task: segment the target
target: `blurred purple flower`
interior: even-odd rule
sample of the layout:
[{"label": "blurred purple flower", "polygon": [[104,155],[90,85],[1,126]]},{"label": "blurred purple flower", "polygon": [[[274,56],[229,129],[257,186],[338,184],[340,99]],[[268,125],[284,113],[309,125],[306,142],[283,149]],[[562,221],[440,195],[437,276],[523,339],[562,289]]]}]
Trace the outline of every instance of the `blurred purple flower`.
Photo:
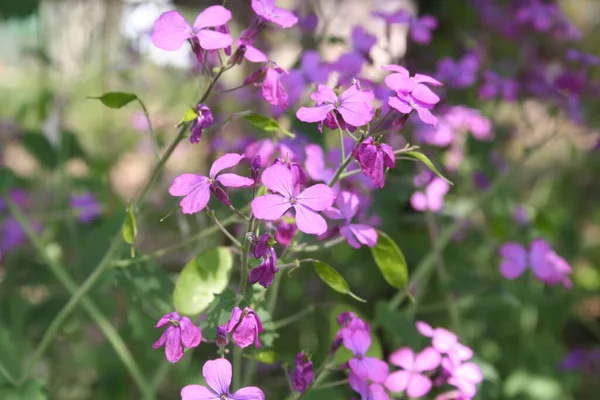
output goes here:
[{"label": "blurred purple flower", "polygon": [[472,53],[466,53],[463,57],[456,61],[449,57],[444,57],[438,62],[435,77],[439,80],[445,82],[448,87],[453,88],[467,88],[472,86],[476,81],[480,63],[476,54]]},{"label": "blurred purple flower", "polygon": [[197,347],[202,340],[202,330],[193,324],[189,318],[184,316],[182,317],[176,312],[172,312],[160,318],[154,328],[160,328],[169,325],[155,344],[154,342],[153,349],[157,349],[165,345],[165,354],[168,361],[174,364],[181,359],[184,353],[183,346],[189,349]]},{"label": "blurred purple flower", "polygon": [[265,20],[276,24],[283,28],[289,28],[293,26],[298,22],[298,18],[291,11],[275,6],[275,0],[252,0],[252,8],[257,15]]},{"label": "blurred purple flower", "polygon": [[390,398],[382,384],[378,383],[371,383],[366,379],[361,378],[350,370],[349,377],[349,384],[353,390],[361,395],[361,400],[389,400]]},{"label": "blurred purple flower", "polygon": [[450,185],[446,181],[436,176],[431,182],[427,184],[423,191],[417,191],[412,194],[410,200],[413,209],[420,211],[424,211],[428,210],[435,213],[439,212],[443,208],[445,196],[450,189]]},{"label": "blurred purple flower", "polygon": [[342,329],[342,335],[343,343],[346,348],[353,352],[354,356],[348,362],[351,372],[355,374],[360,378],[367,379],[377,383],[382,383],[388,375],[389,371],[388,365],[383,361],[376,358],[365,356],[371,344],[371,337],[369,331],[362,329]]},{"label": "blurred purple flower", "polygon": [[70,207],[76,210],[80,222],[85,223],[91,222],[96,219],[102,214],[102,210],[101,206],[98,202],[94,195],[90,192],[83,192],[85,193],[72,194],[70,197]]},{"label": "blurred purple flower", "polygon": [[505,101],[509,102],[513,102],[517,99],[519,88],[518,82],[515,79],[505,78],[492,71],[486,71],[484,74],[484,83],[480,86],[478,91],[479,97],[485,100],[488,100],[500,97]]},{"label": "blurred purple flower", "polygon": [[430,346],[417,354],[410,348],[405,347],[396,351],[390,355],[390,363],[403,369],[391,373],[384,382],[384,386],[393,393],[405,392],[411,398],[416,398],[421,397],[428,393],[432,387],[432,383],[429,377],[424,372],[435,370],[441,364],[441,357],[440,353]]}]

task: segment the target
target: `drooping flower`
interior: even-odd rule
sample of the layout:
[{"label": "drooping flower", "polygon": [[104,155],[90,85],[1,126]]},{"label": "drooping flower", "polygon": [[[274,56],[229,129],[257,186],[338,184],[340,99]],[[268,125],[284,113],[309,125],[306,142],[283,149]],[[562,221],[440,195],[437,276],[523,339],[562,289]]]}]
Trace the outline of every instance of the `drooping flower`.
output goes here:
[{"label": "drooping flower", "polygon": [[415,210],[422,211],[428,210],[434,213],[438,212],[443,208],[445,195],[449,191],[450,185],[446,181],[436,176],[431,182],[427,184],[423,191],[417,191],[412,194],[410,200],[411,205]]},{"label": "drooping flower", "polygon": [[212,113],[210,109],[207,105],[203,104],[198,104],[196,107],[197,118],[193,121],[190,128],[191,132],[191,135],[189,139],[191,143],[199,143],[202,136],[203,129],[210,127],[213,123],[213,118]]},{"label": "drooping flower", "polygon": [[76,210],[80,222],[85,223],[91,222],[99,217],[102,213],[102,208],[93,194],[89,192],[85,192],[81,193],[71,194],[69,201],[70,207]]},{"label": "drooping flower", "polygon": [[272,245],[274,243],[272,235],[268,233],[264,233],[259,239],[254,248],[254,255],[256,259],[264,258],[260,265],[251,270],[249,276],[249,283],[253,284],[257,283],[266,288],[270,286],[273,280],[275,272],[278,272],[278,268],[276,267],[277,259],[276,253]]},{"label": "drooping flower", "polygon": [[359,377],[363,379],[368,379],[377,383],[383,383],[389,372],[389,366],[383,361],[373,357],[367,357],[366,353],[371,344],[371,337],[369,332],[363,329],[342,329],[342,335],[343,343],[345,347],[354,353],[354,357],[350,359],[348,363],[351,371]]},{"label": "drooping flower", "polygon": [[274,164],[262,173],[262,183],[270,190],[277,194],[268,194],[255,198],[251,204],[252,210],[256,218],[264,220],[279,220],[290,208],[294,208],[296,214],[295,219],[298,229],[305,233],[319,235],[327,231],[327,222],[317,212],[322,211],[332,205],[335,199],[335,195],[332,189],[323,184],[313,185],[298,193],[294,188],[294,181],[292,173],[288,168],[280,164]]},{"label": "drooping flower", "polygon": [[378,188],[383,188],[385,184],[385,168],[395,168],[395,156],[392,148],[388,145],[384,143],[375,143],[373,137],[369,137],[351,152],[360,165],[362,172],[369,177]]},{"label": "drooping flower", "polygon": [[288,74],[284,69],[280,67],[275,63],[270,61],[258,70],[249,75],[244,81],[244,85],[253,84],[261,86],[261,92],[264,99],[271,104],[275,106],[279,106],[283,109],[288,108],[288,95],[281,81],[282,74]]},{"label": "drooping flower", "polygon": [[429,377],[422,373],[436,369],[440,365],[441,359],[440,353],[430,346],[417,354],[410,348],[404,347],[391,354],[389,362],[403,369],[390,373],[383,385],[389,390],[396,393],[405,391],[410,398],[418,398],[423,396],[431,390],[432,383]]},{"label": "drooping flower", "polygon": [[323,212],[330,218],[337,220],[343,219],[344,223],[340,228],[340,234],[345,237],[348,243],[355,248],[360,248],[362,244],[371,247],[376,245],[378,238],[377,232],[373,227],[362,224],[355,224],[351,223],[352,219],[356,216],[360,205],[359,197],[355,194],[345,191],[339,193],[336,199],[336,204],[338,208],[330,207]]},{"label": "drooping flower", "polygon": [[529,264],[536,278],[550,285],[554,285],[561,283],[566,288],[572,288],[572,283],[568,276],[572,273],[572,269],[566,261],[555,253],[547,242],[540,238],[533,240],[530,246],[529,253],[521,244],[509,242],[505,244],[501,247],[499,252],[503,259],[500,266],[500,273],[507,279],[515,279],[521,275]]},{"label": "drooping flower", "polygon": [[324,85],[318,85],[317,91],[311,94],[311,98],[316,102],[316,107],[302,107],[297,111],[296,115],[301,121],[308,122],[319,122],[319,128],[322,132],[322,126],[323,122],[331,129],[337,129],[339,125],[344,129],[348,124],[351,128],[365,125],[371,121],[374,115],[374,110],[371,104],[374,98],[373,92],[369,91],[361,91],[358,80],[338,97],[334,90]]},{"label": "drooping flower", "polygon": [[239,347],[244,348],[249,346],[254,343],[256,348],[260,348],[261,344],[258,335],[264,331],[262,323],[255,311],[248,307],[245,307],[243,311],[239,307],[235,307],[232,312],[230,319],[225,326],[225,330],[228,334],[232,334],[232,339]]},{"label": "drooping flower", "polygon": [[312,360],[310,358],[306,353],[301,352],[296,355],[295,360],[295,368],[292,374],[292,385],[295,391],[299,392],[304,393],[309,386],[313,383],[315,376]]},{"label": "drooping flower", "polygon": [[557,22],[560,11],[557,5],[558,4],[542,2],[538,0],[531,0],[522,2],[522,5],[515,14],[516,21],[523,24],[529,24],[533,26],[535,30],[542,32],[547,31]]},{"label": "drooping flower", "polygon": [[275,0],[252,0],[252,8],[257,15],[265,20],[276,24],[283,28],[289,28],[293,26],[298,22],[298,19],[291,11],[275,6]]},{"label": "drooping flower", "polygon": [[389,400],[390,398],[382,384],[378,383],[370,382],[366,379],[361,378],[357,375],[351,371],[349,374],[349,384],[353,390],[361,395],[361,400]]},{"label": "drooping flower", "polygon": [[[254,46],[254,42],[260,31],[260,28],[254,25],[246,29],[241,32],[240,37],[237,43],[238,49],[248,61],[256,63],[261,62],[268,62],[268,56]],[[238,56],[239,60],[232,61],[235,63],[240,63],[242,58]]]},{"label": "drooping flower", "polygon": [[[236,174],[230,173],[221,174],[217,176],[223,169],[230,168],[238,164],[245,156],[233,153],[228,153],[218,158],[213,164],[210,169],[208,177],[194,174],[183,174],[175,178],[169,190],[170,195],[178,197],[185,196],[180,203],[183,213],[188,214],[193,214],[198,212],[205,208],[210,198],[210,193],[220,189],[221,195],[226,194],[221,188],[218,183],[228,188],[249,187],[255,185],[252,179],[240,176]],[[219,200],[225,200],[223,197]]]},{"label": "drooping flower", "polygon": [[189,385],[184,387],[181,391],[181,396],[182,400],[264,400],[265,396],[260,388],[252,386],[242,388],[233,393],[230,393],[230,387],[232,379],[232,367],[230,362],[224,358],[217,359],[208,361],[204,364],[202,373],[208,387],[197,385]]},{"label": "drooping flower", "polygon": [[181,316],[176,312],[172,312],[162,317],[154,327],[159,328],[169,325],[155,344],[154,342],[153,349],[157,349],[165,345],[165,354],[168,361],[174,364],[181,359],[184,353],[183,346],[190,349],[198,346],[202,339],[202,330],[198,327],[194,325],[188,317]]},{"label": "drooping flower", "polygon": [[229,46],[233,43],[232,37],[228,34],[209,29],[218,27],[227,23],[232,17],[231,12],[222,6],[215,5],[207,8],[198,15],[192,27],[187,23],[183,17],[178,11],[174,10],[163,13],[155,22],[152,34],[152,41],[155,46],[164,50],[175,51],[179,49],[187,39],[193,43],[197,40],[200,47],[206,50],[213,50],[225,48]]}]

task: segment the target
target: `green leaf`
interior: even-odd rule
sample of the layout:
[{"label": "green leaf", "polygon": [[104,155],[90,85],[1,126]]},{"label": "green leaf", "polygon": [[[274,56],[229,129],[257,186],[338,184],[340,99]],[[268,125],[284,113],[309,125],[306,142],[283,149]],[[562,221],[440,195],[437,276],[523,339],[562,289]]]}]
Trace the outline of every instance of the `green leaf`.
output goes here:
[{"label": "green leaf", "polygon": [[230,289],[226,289],[220,294],[215,296],[214,300],[210,304],[209,308],[206,312],[207,317],[200,325],[206,337],[216,337],[216,332],[217,326],[225,325],[231,316],[232,310],[235,305],[236,299],[236,294],[234,290]]},{"label": "green leaf", "polygon": [[19,387],[13,388],[0,388],[0,399],[5,400],[44,400],[49,399],[45,392],[44,385],[41,381],[35,380],[30,380],[25,383]]},{"label": "green leaf", "polygon": [[216,294],[222,293],[226,288],[229,282],[229,273],[233,266],[233,257],[230,250],[225,247],[218,247],[199,254],[186,265],[177,280],[173,296],[175,308],[179,313],[192,316],[203,312],[211,303],[214,299]]},{"label": "green leaf", "polygon": [[405,258],[403,254],[397,245],[388,235],[383,232],[378,230],[378,241],[376,245],[370,249],[374,260],[381,272],[385,280],[393,287],[398,289],[403,288],[406,286],[408,278],[407,266]]},{"label": "green leaf", "polygon": [[198,114],[197,113],[193,108],[188,108],[190,109],[187,109],[181,121],[185,123],[190,122],[198,118]]},{"label": "green leaf", "polygon": [[327,284],[332,289],[339,293],[348,295],[357,300],[363,302],[367,301],[357,296],[351,292],[348,284],[344,278],[337,271],[327,264],[319,261],[314,261],[314,266],[315,270],[323,282]]},{"label": "green leaf", "polygon": [[278,357],[276,352],[272,350],[265,350],[257,353],[252,356],[251,357],[258,361],[262,363],[271,365],[272,364],[276,361]]},{"label": "green leaf", "polygon": [[134,244],[137,233],[137,229],[135,217],[132,204],[130,204],[127,210],[127,214],[125,218],[122,229],[122,235],[125,242],[131,246],[131,257],[133,258],[135,255],[135,251]]},{"label": "green leaf", "polygon": [[295,139],[295,134],[281,127],[277,121],[271,118],[255,113],[250,114],[243,117],[253,125],[265,131],[270,133],[275,132],[280,132],[284,135]]},{"label": "green leaf", "polygon": [[97,97],[88,97],[91,99],[95,99],[99,100],[106,106],[110,108],[117,109],[121,108],[126,105],[133,101],[137,100],[137,96],[133,93],[121,92],[109,92]]},{"label": "green leaf", "polygon": [[442,175],[432,162],[427,156],[420,152],[416,151],[408,151],[404,153],[401,153],[412,157],[424,163],[430,170],[436,174],[441,178],[450,184],[453,185],[453,183]]}]

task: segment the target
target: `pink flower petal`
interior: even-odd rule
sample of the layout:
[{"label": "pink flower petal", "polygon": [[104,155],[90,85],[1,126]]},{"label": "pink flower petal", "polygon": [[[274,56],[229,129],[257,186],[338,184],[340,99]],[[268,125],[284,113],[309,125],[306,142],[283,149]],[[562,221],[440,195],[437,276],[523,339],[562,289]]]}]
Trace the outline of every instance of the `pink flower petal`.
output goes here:
[{"label": "pink flower petal", "polygon": [[208,183],[208,178],[204,176],[193,174],[182,174],[175,178],[170,188],[169,189],[169,193],[173,196],[185,196],[189,194],[197,188],[203,184]]},{"label": "pink flower petal", "polygon": [[372,357],[364,357],[362,360],[366,367],[368,372],[368,379],[374,382],[379,383],[383,383],[387,377],[389,373],[389,367],[387,363],[379,359]]},{"label": "pink flower petal", "polygon": [[181,393],[181,400],[216,400],[220,399],[220,395],[216,394],[209,389],[203,386],[197,385],[189,385],[182,388]]},{"label": "pink flower petal", "polygon": [[409,398],[418,398],[423,396],[431,390],[432,384],[431,380],[427,377],[423,375],[419,374],[413,374],[410,379],[406,392]]},{"label": "pink flower petal", "polygon": [[369,332],[363,329],[357,329],[353,330],[349,329],[343,329],[342,332],[343,345],[356,355],[364,355],[369,348],[371,344],[371,337]]},{"label": "pink flower petal", "polygon": [[426,337],[432,337],[434,334],[434,329],[428,324],[422,321],[416,321],[416,325],[415,323],[417,329],[421,334],[422,335]]},{"label": "pink flower petal", "polygon": [[410,75],[409,71],[405,68],[399,65],[392,64],[390,65],[385,65],[381,67],[383,70],[388,71],[392,71],[398,73],[403,77],[409,77]]},{"label": "pink flower petal", "polygon": [[173,51],[178,50],[188,38],[192,38],[192,29],[179,12],[173,10],[164,13],[155,21],[152,34],[152,41],[155,46],[164,50]]},{"label": "pink flower petal", "polygon": [[235,153],[228,153],[223,155],[217,159],[215,161],[212,165],[209,174],[209,178],[215,178],[218,173],[224,169],[233,167],[239,163],[246,156]]},{"label": "pink flower petal", "polygon": [[398,97],[394,96],[390,96],[388,100],[388,105],[393,108],[405,114],[409,114],[413,109],[409,104],[399,99]]},{"label": "pink flower petal", "polygon": [[500,248],[499,253],[504,259],[501,263],[500,268],[500,272],[505,278],[510,280],[515,279],[521,275],[525,270],[527,266],[527,251],[521,244],[509,242],[505,244]]},{"label": "pink flower petal", "polygon": [[265,396],[261,389],[252,386],[250,387],[245,387],[240,389],[233,394],[228,396],[231,400],[264,400]]},{"label": "pink flower petal", "polygon": [[357,212],[360,204],[360,201],[357,195],[353,193],[347,191],[343,191],[337,196],[336,203],[339,209],[345,217],[347,222],[349,222],[353,219]]},{"label": "pink flower petal", "polygon": [[340,220],[345,219],[343,214],[342,214],[340,210],[334,207],[330,207],[324,210],[323,211],[323,215],[324,214],[330,219],[336,220]]},{"label": "pink flower petal", "polygon": [[419,191],[412,193],[410,200],[411,205],[415,210],[420,211],[424,211],[428,209],[428,202],[426,197],[424,193]]},{"label": "pink flower petal", "polygon": [[[416,110],[418,114],[420,119],[425,123],[429,124],[433,126],[436,126],[438,122],[438,118],[433,115],[428,109],[421,107],[417,107]],[[392,99],[391,97],[390,100]]]},{"label": "pink flower petal", "polygon": [[236,174],[230,173],[226,173],[218,176],[216,180],[226,187],[235,187],[233,188],[242,187],[249,187],[254,185],[254,180],[250,178],[244,177]]},{"label": "pink flower petal", "polygon": [[166,336],[165,350],[165,354],[168,361],[172,363],[176,363],[178,361],[182,358],[184,353],[181,341],[181,333],[178,327],[173,326],[169,326],[165,332]]},{"label": "pink flower petal", "polygon": [[290,11],[279,7],[275,7],[273,15],[271,17],[271,21],[275,23],[283,28],[288,28],[294,26],[298,22],[298,18]]},{"label": "pink flower petal", "polygon": [[345,225],[340,228],[340,234],[345,237],[346,240],[351,247],[358,249],[362,246],[361,245],[360,243],[356,238],[348,225]]},{"label": "pink flower petal", "polygon": [[327,231],[327,224],[324,218],[317,213],[301,205],[297,204],[293,206],[296,212],[295,218],[296,220],[296,224],[299,230],[307,234],[311,234],[320,235]]},{"label": "pink flower petal", "polygon": [[255,217],[262,220],[276,220],[280,218],[288,211],[291,206],[289,200],[282,196],[273,194],[269,194],[261,196],[254,199],[251,204],[252,211]]},{"label": "pink flower petal", "polygon": [[429,84],[433,86],[442,86],[443,84],[434,78],[427,75],[416,73],[413,78],[415,82],[420,83],[425,83]]},{"label": "pink flower petal", "polygon": [[400,73],[396,73],[386,76],[385,81],[386,86],[395,91],[412,92],[416,85],[416,82],[408,76]]},{"label": "pink flower petal", "polygon": [[442,353],[446,353],[455,346],[458,341],[457,335],[443,328],[435,328],[432,343],[434,348]]},{"label": "pink flower petal", "polygon": [[219,26],[224,25],[233,17],[230,11],[224,7],[219,5],[215,5],[208,7],[197,16],[193,26],[194,30],[197,31],[203,28],[210,27],[215,27]]},{"label": "pink flower petal", "polygon": [[327,114],[335,108],[333,104],[323,104],[315,107],[302,107],[295,113],[298,119],[304,122],[319,122],[324,120],[327,116]]},{"label": "pink flower petal", "polygon": [[311,179],[318,181],[322,180],[323,174],[324,169],[325,171],[325,159],[323,150],[320,145],[314,144],[309,144],[305,146],[305,152],[306,156],[305,161],[305,169]]},{"label": "pink flower petal", "polygon": [[290,170],[285,166],[281,164],[274,164],[264,170],[261,178],[262,182],[268,189],[277,193],[289,199],[293,197],[294,191],[294,187],[293,176]]},{"label": "pink flower petal", "polygon": [[300,193],[296,197],[297,204],[307,207],[315,211],[321,211],[331,206],[335,200],[335,193],[330,187],[324,184],[317,184],[307,188]]},{"label": "pink flower petal", "polygon": [[209,387],[213,389],[218,394],[228,394],[232,378],[232,367],[229,361],[223,358],[218,358],[218,359],[206,361],[203,367],[202,373]]},{"label": "pink flower petal", "polygon": [[198,39],[202,48],[208,50],[213,50],[225,48],[229,46],[233,43],[233,38],[228,34],[210,30],[208,29],[203,29],[199,31],[195,35]]},{"label": "pink flower petal", "polygon": [[378,235],[377,230],[368,225],[358,224],[350,224],[348,226],[352,233],[356,238],[359,242],[369,247],[374,247],[377,243],[378,239]]},{"label": "pink flower petal", "polygon": [[280,77],[280,72],[279,72],[272,68],[268,68],[265,75],[262,86],[262,94],[266,101],[275,106],[280,105],[282,109],[287,108],[288,104],[288,96],[281,82]]},{"label": "pink flower petal", "polygon": [[317,104],[326,103],[334,104],[338,101],[338,97],[334,90],[325,85],[319,84],[316,92],[311,93],[311,99],[317,103]]},{"label": "pink flower petal", "polygon": [[436,368],[440,365],[441,361],[441,354],[432,347],[428,347],[422,351],[416,356],[414,366],[414,370],[419,372],[432,370]]},{"label": "pink flower petal", "polygon": [[401,370],[390,373],[384,382],[384,386],[391,392],[397,393],[405,391],[408,386],[409,380],[412,374],[404,370]]},{"label": "pink flower petal", "polygon": [[202,339],[202,332],[200,328],[194,325],[188,317],[182,317],[179,322],[181,333],[181,340],[184,346],[188,348],[192,348],[197,347],[200,343]]},{"label": "pink flower petal", "polygon": [[416,84],[411,94],[413,98],[422,102],[423,103],[432,105],[437,104],[440,100],[439,96],[438,96],[428,87],[423,84]]},{"label": "pink flower petal", "polygon": [[391,354],[389,359],[391,364],[401,367],[406,370],[412,371],[414,366],[415,354],[412,348],[404,347],[397,350]]},{"label": "pink flower petal", "polygon": [[380,384],[378,383],[374,383],[370,385],[369,384],[368,398],[374,400],[389,400],[390,398],[384,387]]},{"label": "pink flower petal", "polygon": [[262,62],[267,62],[268,60],[268,56],[256,48],[252,46],[248,45],[246,45],[246,50],[244,54],[244,56],[248,61],[257,63]]},{"label": "pink flower petal", "polygon": [[193,214],[198,212],[205,208],[209,201],[210,197],[210,193],[209,182],[205,181],[199,186],[194,189],[191,193],[184,197],[180,204],[182,208],[183,213],[188,214]]}]

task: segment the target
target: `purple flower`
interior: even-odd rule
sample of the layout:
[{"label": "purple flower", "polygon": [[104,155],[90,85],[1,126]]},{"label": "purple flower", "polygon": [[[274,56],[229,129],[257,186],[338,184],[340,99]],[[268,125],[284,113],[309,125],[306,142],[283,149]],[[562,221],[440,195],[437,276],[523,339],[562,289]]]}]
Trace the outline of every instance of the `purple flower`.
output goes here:
[{"label": "purple flower", "polygon": [[265,400],[264,392],[257,387],[251,386],[242,388],[231,394],[230,389],[232,378],[232,367],[229,361],[223,358],[213,360],[209,360],[204,364],[202,373],[208,387],[197,385],[189,385],[184,387],[181,391],[181,400]]},{"label": "purple flower", "polygon": [[493,99],[500,96],[502,97],[504,101],[513,102],[517,99],[519,87],[517,81],[509,78],[505,78],[492,71],[486,71],[484,74],[484,82],[480,87],[478,93],[480,98],[486,100]]},{"label": "purple flower", "polygon": [[522,275],[529,264],[536,278],[550,285],[554,285],[561,283],[565,288],[569,289],[573,286],[568,276],[572,273],[572,269],[566,261],[555,253],[547,242],[540,238],[533,240],[530,246],[529,253],[521,244],[509,242],[505,244],[500,248],[499,252],[503,259],[500,266],[500,273],[507,279],[512,280]]},{"label": "purple flower", "polygon": [[162,317],[155,326],[155,328],[160,328],[168,324],[170,324],[155,344],[154,342],[153,349],[157,349],[165,345],[165,354],[168,361],[174,364],[181,359],[184,353],[183,346],[189,349],[197,347],[200,343],[202,339],[202,330],[193,324],[189,318],[184,316],[182,317],[176,312],[172,312]]},{"label": "purple flower", "polygon": [[351,34],[353,51],[361,55],[364,59],[371,60],[369,53],[371,49],[377,42],[377,37],[367,32],[362,26],[359,25],[354,27]]},{"label": "purple flower", "polygon": [[428,15],[424,15],[420,17],[412,17],[405,9],[401,9],[391,14],[388,14],[380,12],[373,12],[372,15],[383,19],[388,25],[391,24],[408,23],[411,37],[414,42],[420,44],[428,44],[431,40],[432,35],[431,31],[437,28],[437,20],[435,17]]},{"label": "purple flower", "polygon": [[277,260],[276,252],[272,246],[273,242],[273,237],[268,233],[264,233],[259,239],[254,248],[254,255],[256,259],[263,258],[262,262],[259,266],[252,269],[249,275],[249,282],[253,284],[258,282],[263,287],[267,288],[271,285],[275,273],[279,271],[276,266]]},{"label": "purple flower", "polygon": [[102,210],[101,206],[96,199],[93,194],[89,192],[84,192],[86,193],[72,194],[70,197],[69,203],[71,208],[77,210],[79,221],[83,223],[87,223],[92,221],[96,219],[102,214]]},{"label": "purple flower", "polygon": [[263,97],[266,101],[275,106],[279,106],[283,109],[288,108],[288,95],[282,83],[281,78],[282,74],[288,74],[285,70],[273,62],[269,62],[263,66],[263,67],[249,75],[244,81],[244,85],[260,82]]},{"label": "purple flower", "polygon": [[[238,49],[248,61],[256,63],[261,62],[268,62],[268,57],[261,51],[252,45],[258,35],[260,29],[256,26],[252,26],[244,30],[243,30],[237,43]],[[241,63],[241,57],[237,56],[236,57],[235,63]]]},{"label": "purple flower", "polygon": [[296,232],[296,225],[288,223],[285,219],[278,223],[276,232],[275,239],[280,245],[286,246],[290,244]]},{"label": "purple flower", "polygon": [[388,145],[384,143],[375,143],[372,137],[368,137],[367,139],[352,151],[353,156],[360,164],[362,172],[371,179],[374,184],[379,188],[383,188],[385,184],[385,168],[395,168],[395,156],[392,148]]},{"label": "purple flower", "polygon": [[360,378],[367,379],[377,383],[383,383],[389,372],[389,367],[384,361],[371,357],[365,355],[371,344],[371,337],[369,331],[362,329],[342,329],[342,335],[343,343],[345,347],[354,353],[354,357],[349,360],[349,364],[350,370]]},{"label": "purple flower", "polygon": [[444,57],[437,63],[436,78],[445,82],[450,88],[466,88],[472,86],[477,79],[477,73],[479,69],[479,60],[476,54],[472,53],[467,53],[460,59],[456,61],[449,57]]},{"label": "purple flower", "polygon": [[440,211],[443,208],[445,195],[449,190],[450,186],[446,181],[436,176],[425,188],[423,191],[417,191],[412,194],[410,200],[411,205],[415,210],[422,211],[428,210],[435,213]]},{"label": "purple flower", "polygon": [[282,80],[287,90],[290,105],[298,102],[302,96],[307,85],[316,83],[321,84],[326,83],[331,69],[321,61],[320,54],[314,50],[306,50],[303,55],[300,64],[300,68],[292,70],[288,74],[283,76]]},{"label": "purple flower", "polygon": [[179,49],[183,44],[187,40],[193,41],[197,40],[201,48],[207,50],[213,50],[225,48],[229,46],[233,43],[232,37],[228,34],[209,29],[226,24],[232,17],[231,12],[224,7],[216,5],[208,7],[197,16],[192,28],[179,12],[174,10],[163,13],[155,22],[152,34],[152,41],[155,46],[164,50],[175,51]]},{"label": "purple flower", "polygon": [[556,4],[544,3],[538,0],[530,0],[528,1],[523,1],[523,6],[519,8],[515,15],[517,21],[523,24],[531,24],[534,28],[536,30],[541,32],[549,30],[557,19],[560,11]]},{"label": "purple flower", "polygon": [[254,343],[256,348],[260,348],[261,344],[258,335],[264,331],[264,329],[260,319],[256,313],[251,308],[247,307],[242,311],[239,307],[234,307],[231,317],[225,326],[225,330],[228,334],[232,334],[232,339],[239,347],[244,348],[249,346]]},{"label": "purple flower", "polygon": [[402,368],[403,370],[393,372],[385,379],[384,386],[389,390],[396,393],[405,391],[410,398],[418,398],[423,396],[431,390],[432,383],[429,377],[422,372],[433,371],[440,365],[441,359],[440,353],[430,346],[416,355],[411,348],[405,347],[396,351],[390,355],[390,363]]},{"label": "purple flower", "polygon": [[344,220],[344,224],[340,228],[340,234],[345,237],[348,243],[355,248],[360,248],[362,244],[372,247],[376,245],[378,237],[377,231],[370,226],[362,224],[352,224],[351,222],[358,212],[360,201],[358,195],[344,191],[338,194],[336,201],[337,208],[331,207],[325,210],[324,214],[330,218],[336,220]]},{"label": "purple flower", "polygon": [[[0,226],[0,249],[5,253],[24,244],[27,240],[27,236],[21,225],[14,217],[11,216],[4,219],[3,223]],[[42,232],[42,225],[37,221],[29,219],[29,222],[37,233]]]},{"label": "purple flower", "polygon": [[469,348],[458,341],[457,335],[443,328],[434,328],[422,321],[417,321],[416,324],[417,329],[423,336],[432,338],[432,345],[435,350],[442,354],[445,354],[457,362],[465,361],[471,359],[473,355],[473,351]]},{"label": "purple flower", "polygon": [[275,0],[252,0],[252,8],[257,15],[265,20],[276,24],[283,28],[290,28],[298,22],[298,19],[291,11],[275,6]]},{"label": "purple flower", "polygon": [[313,364],[309,356],[303,352],[301,352],[296,355],[295,360],[295,368],[292,374],[292,385],[295,391],[299,392],[304,393],[309,386],[313,383],[315,376]]},{"label": "purple flower", "polygon": [[362,126],[371,121],[374,115],[374,110],[370,102],[374,100],[374,96],[373,92],[360,90],[360,86],[358,81],[352,85],[338,97],[334,90],[324,85],[318,85],[318,91],[311,94],[311,98],[316,102],[316,107],[302,107],[297,111],[296,115],[301,121],[308,122],[320,122],[319,128],[322,132],[323,121],[331,129],[337,129],[340,124],[344,129],[346,124],[352,127]]},{"label": "purple flower", "polygon": [[477,390],[476,385],[482,381],[483,377],[480,368],[475,363],[471,362],[462,363],[454,361],[450,358],[444,358],[441,363],[442,367],[446,374],[450,374],[447,380],[447,383],[456,387],[460,390],[460,392],[469,398],[471,398],[475,396]]},{"label": "purple flower", "polygon": [[207,105],[203,104],[198,104],[196,107],[197,118],[193,121],[190,129],[191,131],[190,142],[194,144],[195,143],[199,143],[202,136],[202,131],[212,125],[214,120],[210,109]]},{"label": "purple flower", "polygon": [[230,173],[221,174],[217,176],[223,169],[230,168],[238,164],[245,156],[233,153],[229,153],[220,157],[212,164],[208,177],[194,174],[183,174],[175,178],[172,185],[169,189],[169,193],[173,196],[185,196],[180,203],[183,213],[188,214],[193,214],[198,212],[205,208],[210,198],[210,192],[220,190],[220,192],[226,195],[217,182],[228,188],[233,187],[246,187],[253,186],[254,182],[252,179],[240,176],[236,174]]},{"label": "purple flower", "polygon": [[335,174],[335,169],[327,167],[323,150],[318,144],[309,144],[305,146],[305,169],[311,179],[318,182],[329,182]]},{"label": "purple flower", "polygon": [[568,49],[566,53],[566,59],[570,61],[579,63],[584,65],[595,66],[600,65],[600,58],[592,53],[588,53],[580,51],[576,49]]},{"label": "purple flower", "polygon": [[256,218],[264,220],[276,220],[282,217],[290,208],[294,208],[296,215],[295,220],[299,230],[305,233],[319,235],[327,231],[327,224],[324,218],[319,215],[316,211],[322,211],[332,205],[335,199],[335,195],[332,189],[323,184],[314,185],[299,193],[295,192],[292,172],[282,164],[275,164],[265,170],[262,175],[262,183],[270,190],[277,194],[268,194],[255,198],[251,204],[252,210]]},{"label": "purple flower", "polygon": [[390,398],[385,389],[380,383],[371,383],[366,379],[361,378],[351,371],[349,374],[349,384],[353,390],[361,395],[361,400],[389,400]]}]

